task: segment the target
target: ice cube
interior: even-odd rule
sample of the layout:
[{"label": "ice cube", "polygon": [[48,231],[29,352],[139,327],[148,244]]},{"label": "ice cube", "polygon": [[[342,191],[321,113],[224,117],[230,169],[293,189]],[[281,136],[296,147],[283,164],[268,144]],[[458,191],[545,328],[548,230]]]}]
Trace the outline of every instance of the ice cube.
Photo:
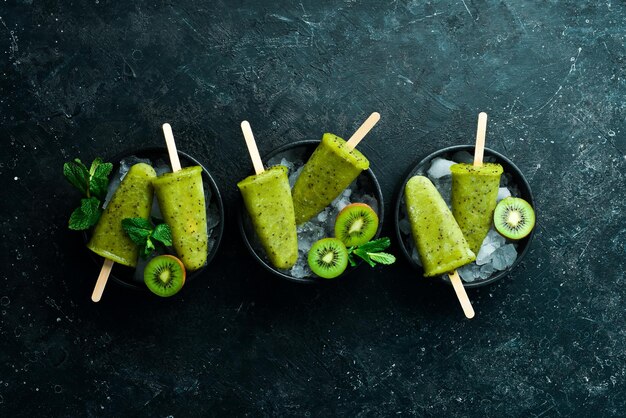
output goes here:
[{"label": "ice cube", "polygon": [[482,245],[484,245],[488,243],[492,244],[495,248],[495,249],[499,248],[505,244],[506,240],[503,236],[498,233],[492,226],[488,232],[488,233]]},{"label": "ice cube", "polygon": [[429,178],[434,179],[438,179],[442,177],[451,175],[450,167],[456,163],[452,161],[441,158],[436,158],[432,160],[430,167],[427,172]]},{"label": "ice cube", "polygon": [[169,173],[172,171],[170,167],[170,164],[162,160],[158,160],[153,167],[157,175],[158,176],[159,176],[165,173]]},{"label": "ice cube", "polygon": [[207,205],[209,205],[207,216],[207,229],[210,235],[210,231],[218,225],[220,221],[219,210],[218,211],[217,205],[211,205],[209,200],[208,202],[207,200]]},{"label": "ice cube", "polygon": [[481,280],[483,280],[487,279],[496,271],[491,263],[481,266],[479,273],[479,276]]},{"label": "ice cube", "polygon": [[304,166],[301,166],[289,174],[289,181],[290,187],[294,188],[293,187],[302,170]]},{"label": "ice cube", "polygon": [[513,244],[507,244],[495,250],[492,256],[492,264],[495,269],[501,271],[511,266],[517,257],[517,252]]},{"label": "ice cube", "polygon": [[482,245],[476,257],[476,259],[475,263],[480,266],[485,264],[489,262],[491,258],[492,253],[496,250],[496,248],[493,244],[489,243]]},{"label": "ice cube", "polygon": [[467,282],[472,282],[480,277],[480,266],[478,266],[474,263],[470,263],[457,269],[457,271],[463,280]]},{"label": "ice cube", "polygon": [[497,202],[498,202],[507,197],[511,196],[511,194],[510,190],[506,187],[501,187],[498,189]]},{"label": "ice cube", "polygon": [[300,257],[295,265],[291,268],[290,273],[290,275],[296,278],[301,278],[306,277],[311,275],[312,273],[308,265],[308,263],[304,264],[301,259],[301,257]]},{"label": "ice cube", "polygon": [[294,164],[291,162],[284,158],[282,158],[280,162],[280,165],[282,165],[288,168],[289,172],[291,172],[294,168]]},{"label": "ice cube", "polygon": [[344,197],[345,196],[340,196],[340,198],[334,201],[335,203],[333,206],[338,210],[336,211],[340,211],[351,203],[349,199]]}]

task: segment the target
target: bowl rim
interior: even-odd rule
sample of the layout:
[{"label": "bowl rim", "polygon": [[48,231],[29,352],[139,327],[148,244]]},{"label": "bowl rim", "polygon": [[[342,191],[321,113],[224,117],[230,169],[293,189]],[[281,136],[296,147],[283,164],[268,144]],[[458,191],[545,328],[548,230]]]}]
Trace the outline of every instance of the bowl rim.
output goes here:
[{"label": "bowl rim", "polygon": [[[412,165],[397,191],[394,206],[394,228],[400,249],[404,256],[413,268],[420,271],[423,269],[418,265],[413,260],[404,243],[405,234],[400,231],[399,223],[400,219],[400,208],[404,194],[404,188],[409,179],[414,176],[416,171],[427,164],[433,159],[441,155],[462,151],[473,151],[476,145],[472,144],[470,145],[455,145],[443,148],[435,151],[423,158],[417,163]],[[485,147],[485,155],[497,157],[498,163],[502,163],[507,166],[504,172],[514,175],[517,184],[520,190],[526,197],[528,201],[534,209],[534,198],[531,187],[523,173],[511,160],[502,154],[492,149]],[[530,234],[517,242],[524,242],[524,247],[515,260],[512,265],[487,279],[473,282],[466,282],[462,280],[464,288],[475,288],[485,286],[500,280],[509,274],[521,261],[525,256],[531,245],[537,225],[537,211],[535,210],[536,221],[535,228],[531,230]],[[435,281],[444,282],[451,286],[450,279],[444,278]]]},{"label": "bowl rim", "polygon": [[[212,230],[216,232],[215,239],[215,243],[212,249],[207,255],[207,261],[203,267],[186,275],[186,282],[192,281],[202,274],[214,258],[219,249],[220,244],[223,237],[225,218],[224,207],[221,194],[217,185],[211,174],[202,163],[195,158],[178,148],[177,153],[181,156],[202,168],[202,173],[208,178],[208,182],[212,195],[212,200],[214,199],[217,205],[220,221]],[[117,153],[108,160],[113,162],[114,168],[118,167],[121,160],[128,157],[139,154],[155,154],[160,153],[166,158],[168,154],[167,147],[154,146],[152,147],[130,149]],[[145,292],[150,293],[149,288],[120,279],[113,270],[110,275],[110,279],[122,287],[130,289],[139,292]],[[97,265],[101,265],[102,257],[90,251],[89,252],[91,257]],[[86,243],[90,235],[87,231],[83,231],[83,237]]]},{"label": "bowl rim", "polygon": [[[351,274],[361,266],[362,262],[358,262],[357,266],[353,267],[348,266],[347,270],[335,279],[325,279],[317,277],[310,277],[296,278],[276,269],[267,263],[254,249],[245,231],[244,223],[245,207],[240,193],[239,199],[238,224],[240,233],[245,244],[249,252],[263,267],[274,275],[290,282],[304,284],[309,284],[330,283],[344,276]],[[376,197],[379,203],[379,225],[375,237],[379,237],[382,231],[384,212],[384,200],[382,190],[376,177],[370,168],[363,171],[361,174],[365,173],[374,186]],[[285,144],[271,151],[266,155],[262,157],[262,161],[266,162],[277,155],[287,150],[298,147],[310,147],[319,145],[322,140],[301,140]]]}]

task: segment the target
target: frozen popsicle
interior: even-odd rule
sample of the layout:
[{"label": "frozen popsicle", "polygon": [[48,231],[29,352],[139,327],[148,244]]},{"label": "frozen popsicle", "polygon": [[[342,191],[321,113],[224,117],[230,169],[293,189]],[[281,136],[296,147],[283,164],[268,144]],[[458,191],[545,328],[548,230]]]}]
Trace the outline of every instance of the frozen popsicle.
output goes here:
[{"label": "frozen popsicle", "polygon": [[153,180],[154,190],[165,222],[170,226],[174,248],[178,257],[183,263],[187,271],[193,271],[202,267],[206,262],[208,250],[208,239],[206,213],[205,195],[202,178],[202,166],[190,166],[171,173],[165,173]]},{"label": "frozen popsicle", "polygon": [[298,243],[293,203],[287,175],[287,168],[283,166],[275,166],[265,170],[262,163],[250,125],[247,121],[242,121],[241,126],[256,174],[248,177],[238,183],[247,211],[251,219],[256,233],[272,265],[279,269],[288,269],[296,263],[298,256]]},{"label": "frozen popsicle", "polygon": [[421,176],[414,176],[407,183],[405,187],[405,202],[414,241],[424,268],[424,276],[431,277],[449,273],[462,266],[475,260],[475,255],[470,248],[452,214],[436,188],[428,178]]},{"label": "frozen popsicle", "polygon": [[285,269],[292,267],[296,262],[298,255],[298,248],[296,228],[293,206],[287,172],[287,168],[279,165],[270,168],[259,174],[253,175],[248,177],[237,184],[243,198],[245,206],[252,221],[256,233],[271,262],[276,268]]},{"label": "frozen popsicle", "polygon": [[497,197],[501,174],[503,170],[501,165],[493,163],[485,163],[479,166],[460,163],[451,166],[452,180],[451,196],[452,212],[472,251],[477,254],[491,226],[494,210],[497,203]]},{"label": "frozen popsicle", "polygon": [[156,173],[150,165],[143,163],[138,163],[131,167],[111,199],[96,225],[91,238],[87,245],[89,249],[107,259],[117,263],[132,267],[136,266],[138,254],[138,249],[123,229],[121,221],[125,218],[134,218],[139,217],[148,219],[151,211],[153,195],[152,179],[156,177]]},{"label": "frozen popsicle", "polygon": [[297,225],[306,222],[325,208],[355,180],[362,171],[369,168],[369,161],[362,153],[354,148],[380,119],[380,115],[374,112],[347,142],[332,133],[325,133],[319,145],[315,150],[305,165],[294,186],[292,192],[295,215]]}]

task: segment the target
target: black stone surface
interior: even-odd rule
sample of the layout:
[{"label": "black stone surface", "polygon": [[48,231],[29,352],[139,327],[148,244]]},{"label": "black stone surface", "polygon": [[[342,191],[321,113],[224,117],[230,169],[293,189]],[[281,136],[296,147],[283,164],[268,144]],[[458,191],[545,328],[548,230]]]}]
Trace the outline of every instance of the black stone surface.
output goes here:
[{"label": "black stone surface", "polygon": [[[409,1],[204,1],[24,0],[0,2],[0,176],[2,180],[0,207],[2,269],[0,279],[0,416],[384,416],[624,416],[626,407],[625,247],[626,89],[626,4],[622,1],[556,1],[526,2],[509,0]],[[320,138],[325,130],[346,136],[373,110],[382,112],[382,121],[361,146],[378,175],[387,200],[387,223],[396,187],[410,166],[439,147],[473,142],[477,112],[490,113],[488,146],[508,156],[527,174],[537,201],[538,229],[532,249],[519,269],[498,284],[469,292],[478,316],[465,321],[450,288],[415,277],[406,260],[321,287],[299,286],[270,277],[246,252],[236,229],[237,182],[252,170],[238,126],[244,117],[252,122],[262,154],[291,141]],[[227,206],[227,230],[218,257],[201,280],[194,281],[177,299],[157,300],[110,285],[100,305],[89,300],[99,267],[92,263],[79,234],[68,231],[65,223],[78,197],[61,175],[62,163],[76,157],[88,160],[138,147],[162,145],[161,123],[170,121],[181,149],[200,159],[217,179]]]}]

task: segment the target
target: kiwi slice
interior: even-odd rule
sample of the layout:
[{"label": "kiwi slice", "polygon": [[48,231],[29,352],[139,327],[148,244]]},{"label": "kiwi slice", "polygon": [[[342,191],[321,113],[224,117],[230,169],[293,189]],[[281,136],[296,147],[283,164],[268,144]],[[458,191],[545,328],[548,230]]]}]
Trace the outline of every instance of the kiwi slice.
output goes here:
[{"label": "kiwi slice", "polygon": [[329,279],[337,277],[347,268],[348,260],[348,252],[345,245],[338,238],[326,238],[318,241],[313,244],[308,254],[308,263],[312,271],[317,275],[323,278]]},{"label": "kiwi slice", "polygon": [[348,247],[361,245],[366,243],[374,237],[378,228],[379,220],[375,211],[369,205],[362,203],[352,203],[340,211],[335,222],[335,237],[339,239]]},{"label": "kiwi slice", "polygon": [[171,255],[160,255],[150,260],[144,270],[144,281],[149,289],[158,296],[167,297],[174,295],[182,288],[185,282],[186,272],[183,263],[177,258]]},{"label": "kiwi slice", "polygon": [[496,207],[494,213],[494,225],[497,231],[505,237],[513,240],[517,240],[526,237],[531,231],[535,224],[535,214],[533,209],[530,204],[523,199],[512,197],[507,197],[499,202]]}]

